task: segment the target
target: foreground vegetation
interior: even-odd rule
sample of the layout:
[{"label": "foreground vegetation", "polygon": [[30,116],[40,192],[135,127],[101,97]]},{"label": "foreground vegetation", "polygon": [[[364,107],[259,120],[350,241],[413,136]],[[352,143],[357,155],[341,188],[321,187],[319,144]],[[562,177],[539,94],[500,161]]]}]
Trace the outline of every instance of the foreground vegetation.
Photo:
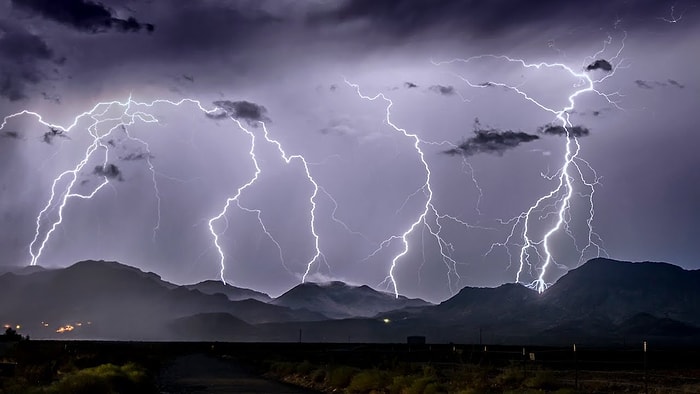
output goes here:
[{"label": "foreground vegetation", "polygon": [[452,393],[542,393],[546,392],[563,393],[572,393],[576,391],[571,387],[561,387],[550,371],[540,369],[526,372],[518,365],[502,368],[496,368],[476,365],[436,366],[419,363],[400,364],[393,367],[364,369],[343,365],[319,366],[306,361],[301,363],[285,362],[270,363],[270,374],[285,381],[325,392],[413,394]]},{"label": "foreground vegetation", "polygon": [[39,394],[68,393],[156,393],[163,389],[159,379],[171,361],[192,354],[206,355],[207,359],[236,366],[236,370],[248,370],[251,376],[264,376],[320,392],[335,393],[385,393],[389,394],[436,393],[603,393],[611,392],[700,393],[700,350],[674,349],[653,354],[649,357],[650,369],[643,368],[638,350],[622,349],[595,349],[580,353],[575,364],[570,349],[533,348],[534,358],[524,357],[522,348],[489,347],[489,351],[477,346],[376,344],[230,343],[157,343],[78,341],[41,341],[17,340],[0,344],[0,393],[35,393]]}]

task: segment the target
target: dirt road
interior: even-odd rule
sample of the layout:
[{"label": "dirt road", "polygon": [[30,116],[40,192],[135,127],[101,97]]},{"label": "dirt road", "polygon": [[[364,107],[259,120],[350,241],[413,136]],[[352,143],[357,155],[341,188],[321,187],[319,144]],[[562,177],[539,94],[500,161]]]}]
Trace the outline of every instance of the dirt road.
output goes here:
[{"label": "dirt road", "polygon": [[202,354],[196,354],[178,357],[162,369],[158,377],[159,392],[166,394],[195,393],[269,393],[292,394],[307,394],[315,392],[264,379],[242,368],[233,361],[225,360]]}]

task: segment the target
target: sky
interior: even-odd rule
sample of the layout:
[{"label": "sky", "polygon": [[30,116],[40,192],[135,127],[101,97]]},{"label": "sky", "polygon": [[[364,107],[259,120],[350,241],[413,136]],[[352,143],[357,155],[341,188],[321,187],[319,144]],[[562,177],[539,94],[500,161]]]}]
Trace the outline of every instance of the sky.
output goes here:
[{"label": "sky", "polygon": [[35,264],[52,269],[86,259],[114,260],[159,274],[163,279],[180,284],[216,279],[277,295],[302,282],[338,280],[438,302],[447,299],[465,286],[493,286],[517,281],[541,291],[568,271],[599,255],[627,261],[665,261],[690,269],[700,269],[700,248],[694,236],[700,216],[700,173],[697,168],[700,79],[696,66],[700,45],[699,1],[518,1],[308,0],[96,1],[0,0],[0,159],[0,265],[10,267]]}]

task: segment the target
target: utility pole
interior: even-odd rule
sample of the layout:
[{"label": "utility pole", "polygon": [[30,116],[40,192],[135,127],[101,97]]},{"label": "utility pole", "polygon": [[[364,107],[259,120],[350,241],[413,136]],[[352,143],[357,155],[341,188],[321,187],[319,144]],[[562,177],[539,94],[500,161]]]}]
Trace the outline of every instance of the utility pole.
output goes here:
[{"label": "utility pole", "polygon": [[644,372],[644,377],[645,393],[648,394],[648,375],[647,354],[647,341],[643,341],[643,352]]},{"label": "utility pole", "polygon": [[578,391],[578,373],[579,375],[578,366],[578,361],[576,345],[574,342],[573,347],[574,358],[575,370],[575,390]]}]

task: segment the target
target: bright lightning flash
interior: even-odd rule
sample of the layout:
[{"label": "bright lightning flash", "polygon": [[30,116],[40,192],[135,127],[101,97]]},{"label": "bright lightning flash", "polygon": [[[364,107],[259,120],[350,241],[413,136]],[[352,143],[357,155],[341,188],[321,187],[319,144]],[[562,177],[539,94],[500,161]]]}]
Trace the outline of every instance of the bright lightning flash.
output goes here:
[{"label": "bright lightning flash", "polygon": [[458,262],[452,256],[455,247],[441,236],[442,226],[441,221],[450,220],[469,229],[475,227],[455,217],[440,213],[433,203],[433,191],[431,183],[432,174],[421,145],[441,145],[446,144],[454,146],[451,142],[438,142],[424,141],[416,134],[399,127],[392,121],[391,110],[394,104],[392,100],[382,93],[378,93],[374,96],[368,96],[363,94],[358,84],[350,82],[346,78],[345,83],[354,89],[359,97],[365,100],[374,101],[380,99],[386,103],[384,122],[394,130],[412,141],[415,150],[425,171],[425,181],[422,186],[408,197],[402,206],[410,199],[419,194],[423,194],[426,198],[422,210],[407,229],[402,233],[390,236],[379,244],[378,248],[365,259],[375,256],[394,241],[400,241],[403,247],[401,251],[393,257],[388,274],[383,283],[388,283],[393,289],[394,294],[398,299],[399,291],[395,273],[399,260],[409,253],[410,245],[409,238],[419,226],[423,225],[435,239],[443,262],[447,268],[448,285],[450,292],[454,294],[454,288],[461,278],[457,269]]},{"label": "bright lightning flash", "polygon": [[[565,152],[561,166],[553,176],[542,175],[547,179],[555,182],[554,188],[539,198],[526,210],[514,218],[501,222],[512,226],[510,232],[504,242],[493,244],[487,254],[497,247],[504,247],[510,256],[508,247],[519,226],[522,238],[519,255],[519,265],[515,280],[520,283],[520,277],[526,265],[532,270],[535,256],[539,261],[537,279],[527,285],[541,293],[549,286],[546,277],[548,267],[552,264],[558,265],[552,254],[550,247],[551,236],[563,229],[568,236],[575,240],[569,228],[571,200],[575,193],[575,179],[579,180],[589,192],[580,195],[587,198],[589,205],[589,215],[586,221],[588,228],[587,244],[582,248],[578,248],[581,262],[588,249],[595,249],[598,255],[607,254],[601,245],[602,241],[593,228],[593,221],[595,213],[593,202],[595,187],[599,182],[599,178],[589,163],[580,156],[581,146],[576,136],[571,133],[570,115],[575,108],[576,98],[585,93],[593,93],[599,95],[616,108],[621,109],[614,98],[622,96],[618,93],[603,93],[595,86],[615,74],[616,70],[625,67],[620,56],[624,48],[625,34],[616,55],[610,59],[614,70],[599,79],[593,79],[587,71],[580,72],[563,63],[528,63],[524,60],[504,55],[489,54],[432,63],[437,66],[458,63],[468,64],[478,60],[490,59],[514,63],[525,69],[556,69],[563,70],[577,80],[576,89],[567,99],[568,104],[560,109],[551,108],[541,103],[520,88],[505,83],[492,81],[477,84],[460,75],[456,75],[471,88],[483,88],[497,86],[502,87],[519,95],[542,110],[552,113],[566,131]],[[530,223],[537,212],[541,213],[539,219],[545,219],[551,215],[558,219],[539,239],[532,235]],[[608,37],[601,50],[591,57],[585,59],[582,70],[585,70],[586,62],[597,59],[606,49],[613,39]],[[588,180],[585,174],[592,174],[593,180]]]},{"label": "bright lightning flash", "polygon": [[[106,170],[110,157],[110,149],[113,145],[108,139],[119,129],[123,130],[127,138],[144,146],[146,151],[145,156],[147,164],[152,176],[157,205],[157,220],[153,230],[154,242],[160,225],[161,198],[157,182],[157,174],[151,159],[152,155],[149,144],[142,139],[131,135],[128,128],[139,121],[145,123],[159,123],[154,115],[144,112],[158,104],[165,104],[178,107],[184,104],[192,104],[205,115],[225,110],[217,107],[206,109],[199,100],[187,99],[176,101],[160,99],[149,102],[137,102],[130,97],[124,101],[110,101],[98,103],[89,110],[76,116],[71,124],[64,126],[45,121],[42,115],[33,111],[25,110],[4,117],[0,130],[4,129],[11,119],[26,115],[36,118],[39,123],[49,128],[55,134],[71,133],[85,119],[92,120],[87,130],[92,139],[79,162],[72,168],[61,173],[53,180],[49,199],[36,218],[35,234],[29,246],[30,265],[35,265],[42,256],[52,235],[62,222],[64,209],[70,200],[76,198],[86,200],[93,198],[102,189],[112,182],[108,174],[103,174],[102,181],[88,193],[81,193],[75,190],[82,184],[78,180],[81,173],[90,160],[99,152],[103,152],[102,169]],[[256,182],[262,170],[256,157],[256,134],[248,129],[237,119],[229,115],[239,128],[250,137],[250,147],[248,154],[255,168],[254,174],[246,183],[236,189],[236,193],[227,199],[220,213],[208,220],[209,230],[213,238],[213,244],[219,254],[220,274],[222,282],[226,283],[224,272],[226,267],[225,254],[220,243],[220,234],[214,227],[219,220],[225,220],[228,227],[226,216],[231,203],[235,203],[238,208],[249,213],[255,213],[263,231],[276,246],[284,268],[289,272],[285,264],[281,246],[268,230],[262,219],[260,210],[244,207],[240,202],[240,198],[244,191]],[[275,145],[280,155],[287,164],[297,160],[302,163],[306,177],[313,186],[313,192],[309,200],[311,208],[310,232],[313,236],[315,253],[308,263],[301,281],[306,280],[314,263],[322,260],[328,265],[320,249],[319,238],[316,228],[316,199],[320,187],[313,178],[309,169],[309,165],[302,155],[287,155],[280,142],[271,138],[265,125],[261,122],[265,142]],[[335,203],[334,198],[324,190],[325,194]],[[53,211],[58,211],[54,218],[49,217]],[[334,221],[343,223],[334,217]]]}]

